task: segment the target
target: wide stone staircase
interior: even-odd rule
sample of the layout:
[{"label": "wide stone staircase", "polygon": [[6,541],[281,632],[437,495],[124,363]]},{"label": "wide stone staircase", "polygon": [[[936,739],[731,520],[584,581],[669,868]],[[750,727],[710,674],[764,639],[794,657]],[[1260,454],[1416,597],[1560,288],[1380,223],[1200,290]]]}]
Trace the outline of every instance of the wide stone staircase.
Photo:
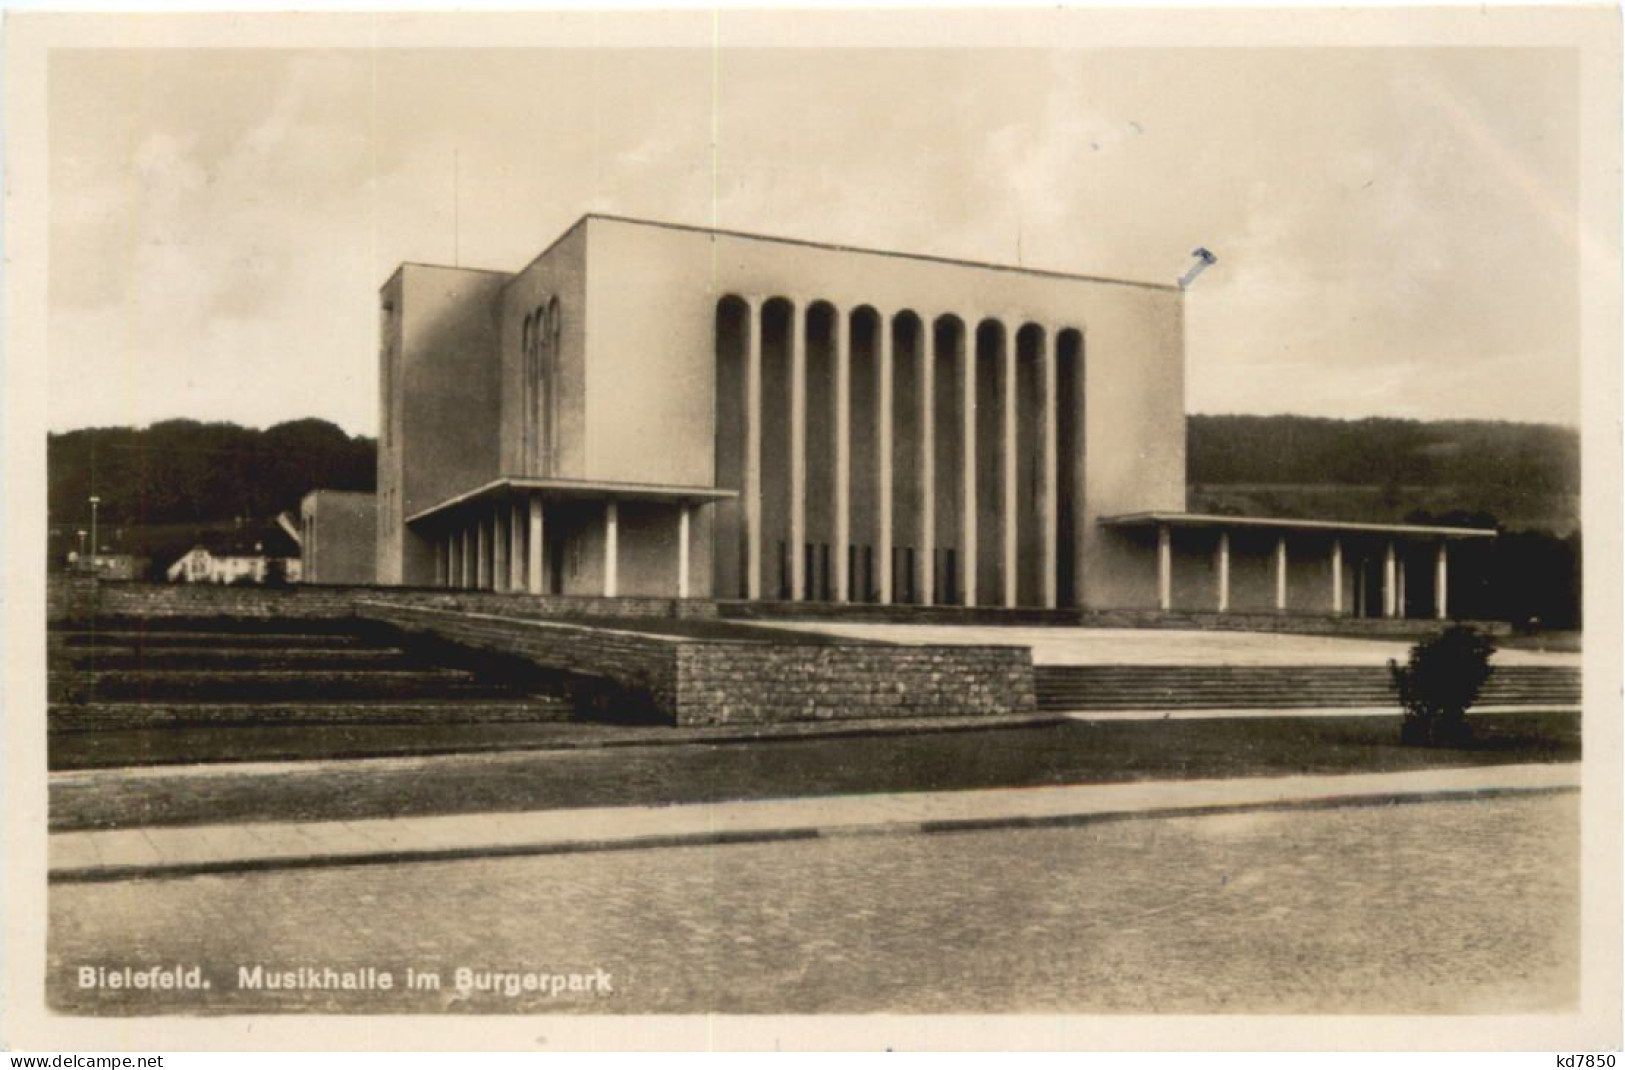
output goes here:
[{"label": "wide stone staircase", "polygon": [[[276,737],[312,739],[311,730],[343,727],[345,739],[365,750],[365,733],[458,725],[477,734],[480,727],[567,721],[576,710],[567,679],[521,662],[454,648],[359,620],[104,618],[93,624],[54,624],[48,632],[48,730],[53,767],[108,764],[119,751],[138,763],[146,755],[185,761],[187,743],[197,746],[196,760],[239,760],[268,752],[277,752]],[[233,739],[254,744],[234,753]]]},{"label": "wide stone staircase", "polygon": [[[1036,667],[1037,704],[1040,711],[1063,712],[1164,709],[1331,708],[1398,707],[1397,697],[1386,666],[1228,666],[1110,665],[1064,666],[1050,665]],[[1580,704],[1580,673],[1577,668],[1560,666],[1505,666],[1496,668],[1479,699],[1478,705],[1572,706]]]}]

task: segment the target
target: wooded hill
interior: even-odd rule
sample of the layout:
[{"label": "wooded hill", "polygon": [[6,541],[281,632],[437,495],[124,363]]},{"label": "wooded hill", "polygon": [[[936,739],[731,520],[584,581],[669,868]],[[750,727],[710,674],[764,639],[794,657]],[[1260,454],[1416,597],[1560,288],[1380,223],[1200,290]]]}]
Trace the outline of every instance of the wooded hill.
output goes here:
[{"label": "wooded hill", "polygon": [[[1188,472],[1193,510],[1342,519],[1400,520],[1416,512],[1473,514],[1512,529],[1540,529],[1565,534],[1576,524],[1579,486],[1578,433],[1557,426],[1483,421],[1336,420],[1291,416],[1196,416],[1188,419]],[[116,524],[181,524],[269,517],[282,510],[295,510],[302,495],[315,487],[371,491],[375,481],[375,443],[320,419],[304,419],[257,430],[232,424],[173,419],[144,428],[96,428],[51,435],[48,446],[49,509],[53,522],[88,521],[88,496],[100,495],[102,520]]]},{"label": "wooded hill", "polygon": [[371,438],[351,436],[327,421],[305,418],[259,430],[232,424],[177,420],[158,422],[145,429],[121,427],[87,429],[49,436],[47,457],[50,518],[57,523],[89,522],[88,496],[99,495],[101,521],[113,525],[179,525],[246,518],[267,519],[284,510],[296,511],[301,497],[312,488],[371,490],[375,484],[375,443]]},{"label": "wooded hill", "polygon": [[1551,425],[1487,421],[1337,420],[1290,416],[1197,416],[1188,418],[1188,479],[1191,510],[1217,513],[1388,522],[1441,519],[1568,535],[1578,527],[1580,478],[1579,439],[1575,430]]}]

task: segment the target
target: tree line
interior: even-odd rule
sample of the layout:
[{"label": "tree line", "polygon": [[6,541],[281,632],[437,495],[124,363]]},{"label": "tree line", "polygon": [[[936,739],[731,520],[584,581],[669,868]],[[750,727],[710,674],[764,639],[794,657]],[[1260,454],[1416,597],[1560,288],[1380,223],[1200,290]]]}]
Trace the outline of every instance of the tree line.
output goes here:
[{"label": "tree line", "polygon": [[179,419],[160,422],[146,428],[108,427],[49,435],[47,455],[49,512],[53,522],[76,523],[89,519],[89,496],[98,495],[100,518],[108,524],[161,525],[269,518],[284,510],[295,511],[302,496],[315,487],[365,491],[375,488],[375,441],[369,437],[349,435],[334,424],[317,418],[283,422],[262,430],[226,423]]}]

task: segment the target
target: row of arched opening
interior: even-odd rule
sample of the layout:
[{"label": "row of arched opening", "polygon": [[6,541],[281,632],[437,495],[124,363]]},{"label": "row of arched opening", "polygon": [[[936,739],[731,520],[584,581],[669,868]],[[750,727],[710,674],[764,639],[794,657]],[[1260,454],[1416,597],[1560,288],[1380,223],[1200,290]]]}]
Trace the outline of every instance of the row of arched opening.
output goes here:
[{"label": "row of arched opening", "polygon": [[[1074,562],[1078,511],[1082,500],[1084,349],[1081,331],[945,314],[928,319],[909,309],[887,314],[867,305],[843,310],[823,300],[800,305],[779,296],[755,303],[731,295],[719,301],[716,314],[716,466],[718,485],[741,490],[741,500],[719,506],[715,526],[715,591],[718,597],[964,605],[1073,605],[1078,599]],[[795,478],[797,438],[804,447],[804,480]],[[844,348],[848,375],[839,373]]]}]

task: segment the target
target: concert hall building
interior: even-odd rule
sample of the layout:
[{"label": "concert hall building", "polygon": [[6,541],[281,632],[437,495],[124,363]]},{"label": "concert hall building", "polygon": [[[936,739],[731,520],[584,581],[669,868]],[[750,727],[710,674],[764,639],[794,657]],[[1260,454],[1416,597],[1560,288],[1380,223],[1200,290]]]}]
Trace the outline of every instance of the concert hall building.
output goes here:
[{"label": "concert hall building", "polygon": [[1378,616],[1448,615],[1449,545],[1494,533],[1472,529],[1187,514],[1182,293],[1178,286],[894,253],[588,214],[515,274],[406,263],[382,287],[377,566],[379,583],[568,595],[635,595],[740,600]]}]

